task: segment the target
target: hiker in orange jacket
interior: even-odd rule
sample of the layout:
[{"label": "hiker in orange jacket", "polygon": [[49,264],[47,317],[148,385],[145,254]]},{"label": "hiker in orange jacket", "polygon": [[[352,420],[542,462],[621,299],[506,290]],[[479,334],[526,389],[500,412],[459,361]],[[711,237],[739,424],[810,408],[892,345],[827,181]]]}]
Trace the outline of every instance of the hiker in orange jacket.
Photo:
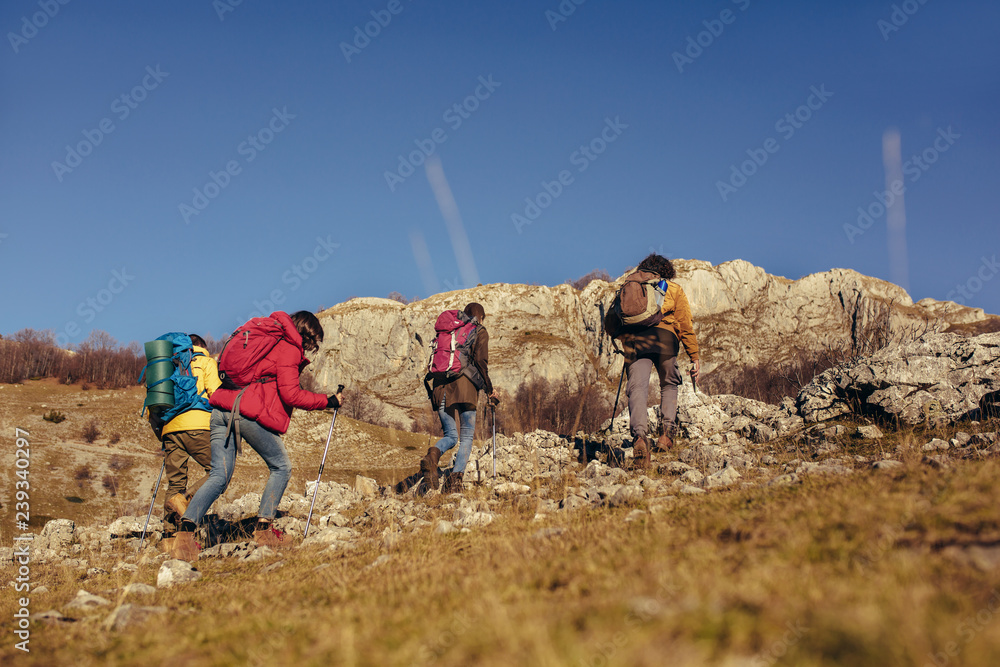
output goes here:
[{"label": "hiker in orange jacket", "polygon": [[664,451],[672,446],[676,428],[677,401],[678,387],[683,381],[675,365],[681,344],[694,364],[690,374],[696,383],[700,373],[699,347],[693,327],[690,305],[682,288],[673,280],[676,272],[669,259],[654,253],[643,259],[636,269],[657,275],[668,284],[661,309],[663,316],[658,324],[638,332],[623,334],[619,339],[622,343],[628,379],[626,388],[630,417],[630,429],[633,440],[633,468],[643,469],[651,465],[651,449],[646,439],[648,426],[647,403],[648,388],[651,371],[655,367],[659,378],[660,388],[661,431],[656,445],[659,450]]}]

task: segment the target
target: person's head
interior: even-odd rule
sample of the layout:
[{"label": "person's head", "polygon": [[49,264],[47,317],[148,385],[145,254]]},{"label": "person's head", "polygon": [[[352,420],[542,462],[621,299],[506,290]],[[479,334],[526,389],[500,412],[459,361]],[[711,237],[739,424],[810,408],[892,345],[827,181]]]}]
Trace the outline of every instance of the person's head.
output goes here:
[{"label": "person's head", "polygon": [[303,348],[308,351],[313,351],[318,349],[319,345],[324,339],[324,333],[321,325],[317,317],[311,312],[302,310],[293,313],[290,318],[301,336],[303,341]]},{"label": "person's head", "polygon": [[468,316],[477,320],[480,324],[484,323],[485,317],[485,311],[482,305],[474,302],[468,304],[464,309],[464,313]]},{"label": "person's head", "polygon": [[198,346],[203,348],[207,348],[207,344],[203,338],[196,334],[188,334],[191,340],[193,345]]},{"label": "person's head", "polygon": [[675,275],[675,270],[670,260],[656,253],[652,253],[641,261],[637,268],[639,270],[655,273],[665,279],[670,280],[674,279]]}]

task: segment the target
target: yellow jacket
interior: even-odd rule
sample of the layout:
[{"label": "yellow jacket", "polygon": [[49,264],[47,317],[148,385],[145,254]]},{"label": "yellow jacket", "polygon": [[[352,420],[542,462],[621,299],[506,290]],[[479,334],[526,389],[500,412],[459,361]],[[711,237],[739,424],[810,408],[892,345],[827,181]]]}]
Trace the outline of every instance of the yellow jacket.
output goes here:
[{"label": "yellow jacket", "polygon": [[[192,372],[196,378],[198,391],[208,399],[222,384],[218,374],[217,362],[209,355],[207,350],[198,346],[193,346],[193,352],[202,354],[192,357],[191,366]],[[201,410],[190,410],[175,417],[165,425],[162,431],[163,435],[174,432],[192,430],[209,430],[211,413]]]},{"label": "yellow jacket", "polygon": [[664,318],[656,326],[673,332],[680,341],[691,360],[695,362],[699,357],[699,347],[693,327],[691,309],[687,298],[683,290],[678,283],[668,280],[668,285],[661,309]]}]

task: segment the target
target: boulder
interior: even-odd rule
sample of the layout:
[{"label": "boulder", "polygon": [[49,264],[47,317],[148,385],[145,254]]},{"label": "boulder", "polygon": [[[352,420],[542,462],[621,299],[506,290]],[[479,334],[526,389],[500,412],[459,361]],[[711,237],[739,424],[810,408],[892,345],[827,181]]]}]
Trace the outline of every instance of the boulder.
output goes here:
[{"label": "boulder", "polygon": [[799,412],[806,421],[815,422],[853,412],[886,421],[915,425],[937,419],[953,422],[965,418],[979,418],[981,401],[1000,392],[1000,333],[983,334],[968,339],[948,332],[928,335],[900,347],[892,346],[852,363],[825,371],[799,392],[797,403]]},{"label": "boulder", "polygon": [[201,578],[202,574],[189,563],[181,560],[174,559],[164,561],[161,565],[157,575],[157,588],[167,588],[179,584],[191,582],[195,581]]}]

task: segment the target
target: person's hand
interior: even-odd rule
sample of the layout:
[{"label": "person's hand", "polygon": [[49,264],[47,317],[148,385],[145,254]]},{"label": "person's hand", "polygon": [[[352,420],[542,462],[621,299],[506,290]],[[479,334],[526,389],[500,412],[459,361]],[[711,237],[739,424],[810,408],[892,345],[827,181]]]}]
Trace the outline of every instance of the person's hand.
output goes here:
[{"label": "person's hand", "polygon": [[694,361],[694,366],[690,369],[689,373],[691,376],[693,381],[697,383],[700,375],[700,359]]},{"label": "person's hand", "polygon": [[331,408],[338,409],[342,406],[344,400],[342,391],[337,393],[329,396],[328,399],[327,408]]},{"label": "person's hand", "polygon": [[500,401],[499,394],[495,388],[490,395],[489,393],[488,399],[492,405],[498,405]]}]

